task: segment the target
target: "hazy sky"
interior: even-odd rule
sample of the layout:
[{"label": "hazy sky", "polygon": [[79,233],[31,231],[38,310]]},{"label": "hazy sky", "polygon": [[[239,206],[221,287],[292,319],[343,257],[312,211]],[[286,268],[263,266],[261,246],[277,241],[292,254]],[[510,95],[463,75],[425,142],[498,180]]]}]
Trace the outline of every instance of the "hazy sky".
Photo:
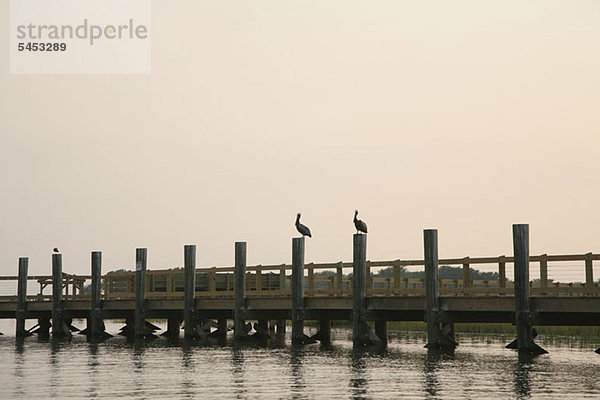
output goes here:
[{"label": "hazy sky", "polygon": [[295,214],[300,211],[314,235],[307,243],[306,262],[351,261],[354,208],[369,225],[368,252],[369,259],[423,258],[422,229],[439,228],[440,257],[512,255],[512,223],[530,223],[531,254],[600,252],[600,2],[596,1],[188,1],[153,1],[152,75],[9,75],[8,51],[8,0],[0,0],[0,275],[16,274],[18,256],[30,256],[30,274],[50,274],[50,252],[56,245],[63,251],[64,272],[89,273],[90,250],[103,250],[104,270],[134,267],[135,247],[148,247],[149,269],[182,265],[184,244],[198,244],[198,266],[232,265],[234,241],[248,241],[248,263],[290,263]]}]

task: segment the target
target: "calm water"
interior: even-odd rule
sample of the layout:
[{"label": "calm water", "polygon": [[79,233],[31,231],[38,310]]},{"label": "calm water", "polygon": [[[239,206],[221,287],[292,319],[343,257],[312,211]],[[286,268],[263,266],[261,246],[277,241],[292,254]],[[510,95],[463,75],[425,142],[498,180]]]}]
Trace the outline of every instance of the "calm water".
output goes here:
[{"label": "calm water", "polygon": [[[89,345],[80,335],[68,343],[41,343],[33,336],[20,345],[8,334],[13,326],[3,321],[0,327],[6,336],[0,336],[0,399],[42,398],[217,398],[258,399],[383,399],[398,398],[431,399],[528,398],[600,398],[600,356],[590,348],[544,345],[551,354],[539,357],[530,363],[519,363],[515,352],[503,348],[504,342],[476,340],[462,337],[460,346],[453,356],[432,356],[423,348],[424,340],[421,336],[394,336],[385,353],[353,353],[347,330],[334,331],[334,346],[328,350],[320,349],[318,344],[295,350],[289,344],[289,337],[284,346],[263,348],[252,346],[236,347],[229,341],[224,345],[195,345],[169,344],[163,337],[145,345],[136,346],[119,337],[98,345]],[[111,333],[117,332],[119,325],[110,324],[108,328]]]}]

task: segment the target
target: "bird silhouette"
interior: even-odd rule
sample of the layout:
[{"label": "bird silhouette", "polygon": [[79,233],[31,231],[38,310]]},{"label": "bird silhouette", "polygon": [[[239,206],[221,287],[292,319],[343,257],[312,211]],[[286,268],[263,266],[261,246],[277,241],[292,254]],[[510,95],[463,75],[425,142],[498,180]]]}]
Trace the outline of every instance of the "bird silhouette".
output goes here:
[{"label": "bird silhouette", "polygon": [[304,236],[312,237],[310,229],[306,226],[300,223],[300,220],[301,214],[299,213],[298,212],[296,220],[295,225],[299,233],[301,233],[303,237]]},{"label": "bird silhouette", "polygon": [[58,253],[60,252],[58,248],[56,246],[53,250],[53,252]]},{"label": "bird silhouette", "polygon": [[354,218],[353,221],[355,226],[357,230],[357,233],[362,232],[367,233],[367,226],[365,222],[357,218],[358,214],[358,210],[355,210]]}]

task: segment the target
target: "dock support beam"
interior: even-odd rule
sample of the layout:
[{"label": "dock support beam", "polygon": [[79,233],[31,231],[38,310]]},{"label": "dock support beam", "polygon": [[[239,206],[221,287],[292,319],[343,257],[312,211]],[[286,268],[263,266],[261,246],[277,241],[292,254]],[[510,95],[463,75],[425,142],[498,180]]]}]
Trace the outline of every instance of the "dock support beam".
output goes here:
[{"label": "dock support beam", "polygon": [[147,248],[136,248],[136,266],[135,289],[135,296],[136,300],[135,305],[135,310],[134,333],[136,339],[145,338],[146,329],[145,318],[145,300],[146,278],[147,256]]},{"label": "dock support beam", "polygon": [[167,320],[167,330],[164,335],[170,340],[174,340],[179,339],[180,333],[180,331],[181,317],[173,316],[169,316]]},{"label": "dock support beam", "polygon": [[365,316],[366,312],[366,289],[365,285],[366,281],[366,246],[367,236],[363,234],[353,234],[353,271],[352,282],[353,304],[353,346],[363,346],[368,344],[368,327]]},{"label": "dock support beam", "polygon": [[304,237],[292,238],[292,278],[291,282],[292,300],[292,344],[302,344],[304,341],[304,334],[303,330],[304,326],[303,314],[304,306],[304,292],[303,288],[304,266],[304,261],[305,241]]},{"label": "dock support beam", "polygon": [[38,318],[38,324],[39,326],[37,330],[38,338],[40,340],[49,340],[50,336],[50,329],[51,325],[50,320],[51,319],[46,316],[45,316]]},{"label": "dock support beam", "polygon": [[284,336],[285,336],[286,330],[286,320],[284,319],[278,319],[277,322],[277,326],[276,331],[277,335]]},{"label": "dock support beam", "polygon": [[87,331],[87,336],[89,341],[94,342],[100,339],[104,336],[104,323],[102,318],[101,301],[101,271],[102,253],[98,251],[91,252],[91,273],[92,277],[91,292],[91,297],[90,324]]},{"label": "dock support beam", "polygon": [[326,346],[332,345],[331,344],[331,320],[320,320],[319,323],[319,337],[321,345]]},{"label": "dock support beam", "polygon": [[196,245],[185,245],[184,248],[184,339],[192,339],[197,337],[198,333],[196,329],[197,323],[196,319],[195,302],[196,278],[196,273],[195,269],[196,265]]},{"label": "dock support beam", "polygon": [[16,323],[16,338],[23,338],[29,336],[29,332],[25,330],[26,312],[27,279],[28,269],[28,258],[19,258],[18,275],[17,300]]},{"label": "dock support beam", "polygon": [[383,346],[387,348],[388,338],[388,334],[387,321],[385,320],[377,320],[375,323],[375,332],[377,336],[381,341]]},{"label": "dock support beam", "polygon": [[[517,333],[517,338],[516,342],[519,355],[540,355],[548,352],[533,342],[534,335],[531,320],[529,289],[529,224],[514,224],[513,229],[514,261],[514,286],[515,308],[515,321]],[[515,344],[511,343],[506,347],[513,348]]]},{"label": "dock support beam", "polygon": [[438,284],[439,280],[438,263],[438,231],[435,229],[424,230],[425,281],[426,297],[426,307],[425,318],[427,323],[428,341],[425,347],[430,349],[447,350],[453,350],[458,344],[455,340],[453,323],[447,322],[443,324],[443,329],[439,329],[442,321],[440,309],[439,294],[439,288]]},{"label": "dock support beam", "polygon": [[52,338],[61,338],[71,334],[64,323],[62,294],[62,254],[52,254],[52,282],[53,280],[52,289],[53,296],[52,313]]},{"label": "dock support beam", "polygon": [[424,230],[424,246],[425,268],[426,309],[425,318],[427,323],[428,341],[426,345],[427,348],[440,348],[441,344],[441,333],[440,328],[439,305],[438,280],[438,233],[436,229]]},{"label": "dock support beam", "polygon": [[246,338],[247,333],[244,316],[243,315],[245,308],[246,298],[245,300],[246,282],[246,254],[247,246],[246,242],[236,242],[235,245],[234,284],[234,339],[239,340]]}]

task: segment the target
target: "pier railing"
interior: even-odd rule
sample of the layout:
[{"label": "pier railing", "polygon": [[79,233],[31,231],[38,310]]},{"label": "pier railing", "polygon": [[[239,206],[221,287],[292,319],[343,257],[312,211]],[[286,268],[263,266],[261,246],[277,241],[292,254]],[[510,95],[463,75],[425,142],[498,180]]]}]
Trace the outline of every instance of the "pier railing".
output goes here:
[{"label": "pier railing", "polygon": [[[600,260],[600,254],[587,253],[572,255],[550,255],[544,254],[530,257],[530,268],[531,272],[530,293],[534,296],[600,296],[600,286],[594,279],[594,261]],[[440,296],[509,296],[514,294],[512,275],[514,259],[510,256],[439,259],[439,266],[462,266],[462,279],[438,279]],[[424,279],[406,277],[405,273],[424,268],[424,260],[393,260],[389,261],[366,261],[366,295],[371,296],[425,296]],[[305,296],[352,296],[351,263],[347,262],[305,264],[304,291]],[[246,297],[275,296],[290,296],[292,265],[288,264],[246,266]],[[232,297],[234,293],[234,267],[212,267],[208,268],[196,268],[196,297]],[[146,298],[184,298],[184,268],[165,270],[148,270],[146,274]],[[135,298],[135,271],[110,272],[102,276],[101,295],[105,300]],[[62,273],[62,295],[65,300],[86,300],[90,298],[91,275],[75,275]],[[38,294],[26,296],[29,300],[48,301],[52,299],[52,276],[28,276],[29,285],[35,282],[39,289]],[[17,295],[5,294],[12,287],[16,291],[17,276],[0,276],[0,301],[14,301]],[[497,272],[498,280],[471,280],[471,270],[475,268],[487,272]],[[376,272],[386,268],[389,276],[379,277]],[[558,277],[573,278],[568,281],[559,281]]]}]

